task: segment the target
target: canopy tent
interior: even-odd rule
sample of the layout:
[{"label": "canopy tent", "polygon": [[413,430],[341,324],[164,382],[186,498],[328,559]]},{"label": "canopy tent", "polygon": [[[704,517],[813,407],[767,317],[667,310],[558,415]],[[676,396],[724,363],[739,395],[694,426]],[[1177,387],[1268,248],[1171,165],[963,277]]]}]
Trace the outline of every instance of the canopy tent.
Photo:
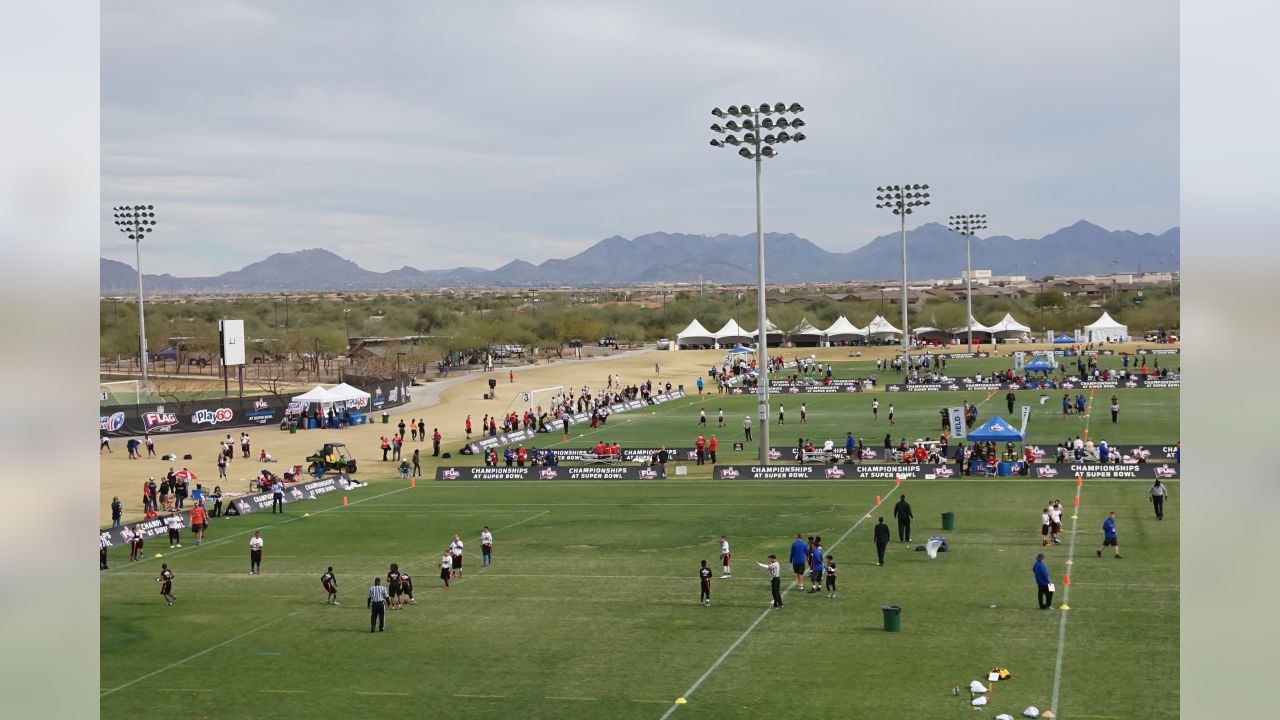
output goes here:
[{"label": "canopy tent", "polygon": [[333,401],[338,402],[346,402],[350,405],[354,400],[357,403],[352,406],[358,406],[360,400],[368,401],[371,397],[370,393],[363,391],[346,383],[342,383],[328,390],[333,396]]},{"label": "canopy tent", "polygon": [[710,347],[716,344],[717,341],[714,335],[700,324],[698,320],[694,319],[689,325],[676,336],[676,343],[677,347],[691,346],[705,346]]},{"label": "canopy tent", "polygon": [[730,345],[746,345],[754,343],[754,335],[748,332],[734,319],[729,319],[722,328],[713,334],[715,339],[721,346]]},{"label": "canopy tent", "polygon": [[869,337],[873,339],[886,339],[891,336],[901,337],[902,331],[891,324],[882,315],[877,315],[868,325],[866,330]]},{"label": "canopy tent", "polygon": [[330,391],[322,386],[318,385],[311,390],[301,395],[292,397],[292,400],[297,402],[312,403],[325,403],[332,402],[334,398]]},{"label": "canopy tent", "polygon": [[867,330],[853,325],[846,317],[842,315],[828,328],[824,332],[829,342],[852,342],[860,338],[865,338],[867,335]]},{"label": "canopy tent", "polygon": [[995,416],[976,429],[967,432],[967,439],[976,442],[1006,442],[1010,441],[1021,442],[1024,436],[999,416]]},{"label": "canopy tent", "polygon": [[821,345],[824,341],[826,337],[825,333],[808,322],[807,318],[803,318],[801,322],[794,328],[789,333],[792,344],[797,347],[804,346],[811,347]]},{"label": "canopy tent", "polygon": [[955,328],[951,331],[952,335],[957,338],[967,338],[970,332],[975,336],[985,336],[990,337],[992,334],[992,329],[979,322],[971,315],[966,326],[962,326]]},{"label": "canopy tent", "polygon": [[1006,315],[998,322],[990,327],[994,337],[998,339],[1014,339],[1012,338],[1024,339],[1028,338],[1031,330],[1028,326],[1022,324],[1017,321],[1007,312]]},{"label": "canopy tent", "polygon": [[[766,317],[766,328],[765,332],[768,345],[775,348],[780,346],[782,342],[784,334],[774,323]],[[751,333],[753,343],[756,338],[756,332]]]},{"label": "canopy tent", "polygon": [[1084,328],[1085,335],[1087,342],[1123,342],[1128,336],[1127,327],[1113,320],[1105,310],[1098,320]]},{"label": "canopy tent", "polygon": [[1054,366],[1050,360],[1043,356],[1036,356],[1023,366],[1024,372],[1042,372],[1047,373],[1053,370]]},{"label": "canopy tent", "polygon": [[1053,343],[1058,344],[1067,344],[1074,343],[1075,339],[1071,336],[1064,333],[1065,334],[1060,334],[1054,338]]},{"label": "canopy tent", "polygon": [[937,340],[941,341],[950,339],[951,333],[941,329],[929,326],[918,327],[913,330],[913,335],[919,339],[928,341]]},{"label": "canopy tent", "polygon": [[740,355],[755,354],[753,349],[743,346],[736,346],[727,352],[727,356],[736,356]]}]

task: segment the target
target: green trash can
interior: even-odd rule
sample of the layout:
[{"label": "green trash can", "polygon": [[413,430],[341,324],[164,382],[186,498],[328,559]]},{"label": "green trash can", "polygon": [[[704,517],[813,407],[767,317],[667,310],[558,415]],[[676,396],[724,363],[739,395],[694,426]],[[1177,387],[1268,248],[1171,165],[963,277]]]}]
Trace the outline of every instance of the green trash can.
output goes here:
[{"label": "green trash can", "polygon": [[955,530],[955,512],[945,512],[941,514],[941,522],[943,530]]},{"label": "green trash can", "polygon": [[382,414],[382,423],[384,424],[388,424],[389,422],[389,413],[384,411]]},{"label": "green trash can", "polygon": [[884,630],[887,632],[899,632],[901,629],[901,607],[896,605],[886,605],[882,606]]},{"label": "green trash can", "polygon": [[289,433],[292,434],[296,434],[297,430],[297,423],[289,423]]}]

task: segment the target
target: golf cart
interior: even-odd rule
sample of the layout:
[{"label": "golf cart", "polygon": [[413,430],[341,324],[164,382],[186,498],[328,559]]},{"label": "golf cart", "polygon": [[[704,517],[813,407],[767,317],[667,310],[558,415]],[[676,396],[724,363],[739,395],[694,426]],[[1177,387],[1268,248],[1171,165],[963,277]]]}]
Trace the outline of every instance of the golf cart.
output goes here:
[{"label": "golf cart", "polygon": [[308,463],[307,472],[313,475],[321,471],[333,471],[341,473],[355,473],[357,469],[356,459],[348,454],[343,443],[326,443],[321,450],[305,459]]}]

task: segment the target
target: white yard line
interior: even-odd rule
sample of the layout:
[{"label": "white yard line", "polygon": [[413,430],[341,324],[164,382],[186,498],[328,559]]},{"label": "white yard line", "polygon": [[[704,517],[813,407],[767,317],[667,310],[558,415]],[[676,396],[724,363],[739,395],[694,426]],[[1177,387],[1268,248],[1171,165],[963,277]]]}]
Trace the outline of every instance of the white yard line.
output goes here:
[{"label": "white yard line", "polygon": [[[771,607],[765,610],[717,659],[683,694],[681,698],[686,699],[693,694],[696,690],[736,649],[772,611]],[[828,549],[832,551],[866,520],[870,517],[873,511],[898,490],[899,486],[895,484],[884,496],[879,503],[875,504],[852,525]],[[682,704],[677,702],[673,702],[659,720],[667,720]],[[801,586],[793,585],[782,591],[782,597],[786,596],[792,588]]]},{"label": "white yard line", "polygon": [[284,616],[260,625],[189,656],[127,682],[114,688],[101,692],[100,698],[131,686],[137,683],[172,669],[245,637],[258,631],[279,623],[312,608],[308,606],[290,613]]},{"label": "white yard line", "polygon": [[[1056,716],[1058,712],[1062,669],[1064,657],[1066,624],[1069,610],[1060,610],[1059,630],[1054,673],[1054,678],[1051,702],[1051,708]],[[1077,528],[1080,509],[1080,499],[1082,491],[1082,484],[1078,482],[1075,497],[1075,506],[1072,517],[1071,540],[1069,545],[1066,577],[1071,577],[1074,567],[1074,554],[1078,533]],[[1064,582],[1062,604],[1069,606],[1069,600],[1071,585]]]},{"label": "white yard line", "polygon": [[543,510],[543,511],[517,522],[492,531],[493,534],[518,526],[542,516],[550,512],[549,510]]}]

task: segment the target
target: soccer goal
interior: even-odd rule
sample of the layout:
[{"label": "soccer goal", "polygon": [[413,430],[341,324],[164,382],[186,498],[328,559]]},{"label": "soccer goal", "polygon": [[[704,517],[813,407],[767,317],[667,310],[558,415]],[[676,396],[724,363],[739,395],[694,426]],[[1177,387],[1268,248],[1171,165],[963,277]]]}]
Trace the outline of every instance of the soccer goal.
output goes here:
[{"label": "soccer goal", "polygon": [[566,397],[563,385],[539,389],[519,391],[514,394],[506,409],[506,413],[528,409],[536,408],[540,405],[546,410],[562,401]]},{"label": "soccer goal", "polygon": [[100,406],[137,405],[142,401],[141,392],[141,385],[139,380],[125,380],[121,381],[100,382],[100,392],[99,396]]}]

